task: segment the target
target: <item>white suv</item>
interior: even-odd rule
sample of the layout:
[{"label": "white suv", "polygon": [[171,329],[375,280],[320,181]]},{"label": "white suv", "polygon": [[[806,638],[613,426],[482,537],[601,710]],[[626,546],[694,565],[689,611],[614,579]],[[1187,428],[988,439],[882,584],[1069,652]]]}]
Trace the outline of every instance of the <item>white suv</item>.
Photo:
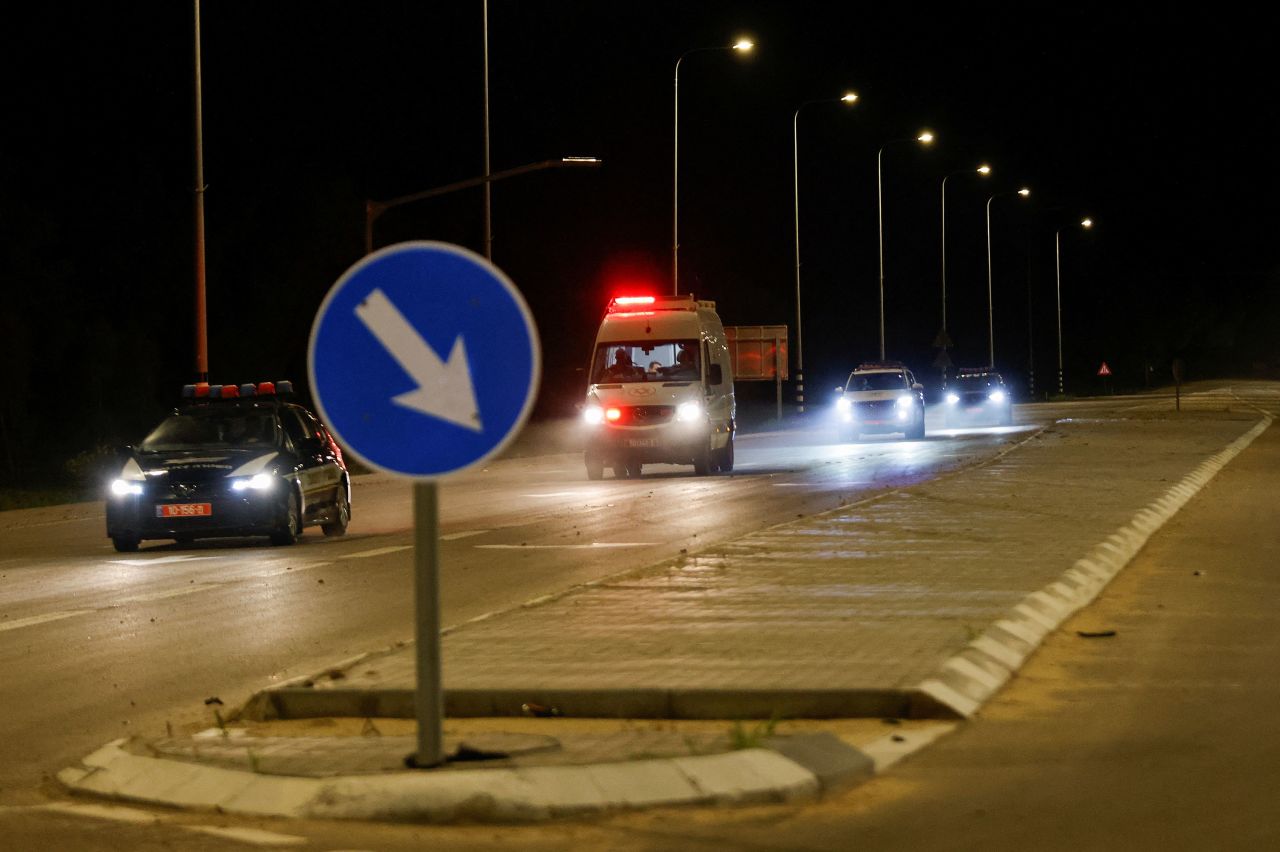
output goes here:
[{"label": "white suv", "polygon": [[915,381],[913,374],[903,365],[891,362],[875,362],[861,365],[851,373],[845,385],[836,388],[839,395],[836,402],[838,427],[842,438],[855,442],[862,434],[879,433],[902,433],[906,439],[922,439],[925,435],[925,407],[923,397],[923,386]]}]

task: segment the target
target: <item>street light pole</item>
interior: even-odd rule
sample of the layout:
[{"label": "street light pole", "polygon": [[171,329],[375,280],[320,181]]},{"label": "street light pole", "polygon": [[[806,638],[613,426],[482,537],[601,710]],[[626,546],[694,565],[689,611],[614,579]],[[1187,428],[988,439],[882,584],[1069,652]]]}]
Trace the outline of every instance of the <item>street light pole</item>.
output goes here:
[{"label": "street light pole", "polygon": [[800,414],[804,413],[804,395],[802,329],[800,239],[799,214],[798,159],[798,117],[803,107],[816,103],[842,102],[851,105],[858,100],[858,95],[852,92],[848,92],[840,98],[821,99],[808,101],[800,105],[793,114],[793,179],[796,314],[796,395],[797,409]]},{"label": "street light pole", "polygon": [[989,339],[989,348],[988,369],[994,370],[993,280],[992,263],[991,218],[991,203],[995,198],[1015,194],[1025,198],[1030,196],[1030,189],[1024,187],[1013,193],[997,193],[989,197],[986,203],[986,238],[987,260],[988,296]]},{"label": "street light pole", "polygon": [[596,167],[602,165],[602,159],[591,157],[562,157],[521,166],[398,197],[384,201],[366,200],[365,211],[364,246],[366,256],[373,251],[373,226],[377,219],[389,209],[413,202],[483,185],[504,179],[547,169],[559,168]]},{"label": "street light pole", "polygon": [[675,64],[674,81],[673,157],[673,220],[672,243],[672,267],[673,295],[679,295],[679,218],[678,213],[679,185],[679,70],[684,58],[694,53],[727,50],[734,50],[745,54],[751,51],[754,46],[753,42],[745,39],[740,39],[732,45],[695,48],[687,51],[680,56]]},{"label": "street light pole", "polygon": [[880,147],[877,153],[877,195],[879,274],[879,356],[882,362],[885,358],[884,284],[885,280],[884,264],[883,216],[882,167],[882,155],[885,148],[890,144],[897,142],[917,141],[925,145],[932,143],[935,137],[930,131],[924,131],[913,139],[904,138],[890,140]]},{"label": "street light pole", "polygon": [[[491,169],[490,156],[490,108],[489,63],[488,12],[488,0],[483,0],[482,6],[483,22],[483,61],[484,65],[483,80],[484,91],[483,104],[483,130],[484,134],[483,175],[489,178]],[[484,246],[486,259],[492,261],[493,255],[492,248],[491,181],[486,180],[483,186],[484,202]]]},{"label": "street light pole", "polygon": [[[1062,338],[1061,289],[1060,254],[1060,234],[1062,227],[1055,229],[1055,268],[1056,290],[1057,328],[1057,358],[1058,380],[1058,392],[1060,396],[1064,395],[1063,343]],[[1092,219],[1086,218],[1079,223],[1080,227],[1087,229],[1091,228],[1093,224]]]},{"label": "street light pole", "polygon": [[984,177],[988,176],[991,172],[990,166],[985,163],[973,170],[966,169],[951,172],[943,176],[941,187],[941,332],[939,340],[944,350],[951,343],[947,334],[947,300],[946,277],[946,185],[950,176],[975,172]]},{"label": "street light pole", "polygon": [[204,194],[206,189],[203,176],[202,123],[202,98],[200,8],[199,0],[194,0],[194,112],[195,158],[194,214],[195,244],[195,340],[196,382],[208,382],[208,375],[205,240]]}]

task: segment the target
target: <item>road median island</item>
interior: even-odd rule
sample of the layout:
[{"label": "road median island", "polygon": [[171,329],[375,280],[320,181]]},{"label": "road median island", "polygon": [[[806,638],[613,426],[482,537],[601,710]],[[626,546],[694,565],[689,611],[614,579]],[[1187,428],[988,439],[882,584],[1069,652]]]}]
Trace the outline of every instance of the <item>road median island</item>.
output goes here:
[{"label": "road median island", "polygon": [[[404,772],[395,757],[413,750],[384,731],[348,733],[346,745],[321,744],[288,725],[340,725],[346,716],[378,729],[413,718],[413,648],[402,645],[260,693],[238,713],[238,725],[268,726],[248,733],[209,732],[215,741],[116,741],[58,776],[73,791],[247,813],[376,819],[525,820],[662,804],[703,804],[793,800],[858,781],[949,730],[997,691],[1052,630],[1094,598],[1157,529],[1270,424],[1271,418],[1226,414],[1180,420],[1162,418],[1063,420],[986,464],[811,517],[800,518],[694,553],[451,628],[442,639],[447,724],[456,733],[467,725],[513,730],[532,723],[556,724],[555,745],[487,764],[454,762],[447,770]],[[670,730],[628,741],[645,720],[713,720],[721,734]],[[592,725],[614,725],[610,746],[591,752]],[[822,729],[859,724],[861,733],[833,738]],[[362,769],[346,761],[382,756]]]}]

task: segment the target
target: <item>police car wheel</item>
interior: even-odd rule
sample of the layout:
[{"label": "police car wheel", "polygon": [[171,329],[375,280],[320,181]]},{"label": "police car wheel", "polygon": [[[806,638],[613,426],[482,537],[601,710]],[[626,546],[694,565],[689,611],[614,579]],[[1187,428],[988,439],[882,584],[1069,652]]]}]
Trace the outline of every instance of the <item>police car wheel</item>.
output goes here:
[{"label": "police car wheel", "polygon": [[270,534],[271,544],[278,546],[286,546],[295,544],[301,533],[301,526],[300,522],[301,516],[300,503],[297,493],[291,491],[288,497],[288,501],[282,525]]},{"label": "police car wheel", "polygon": [[634,461],[627,464],[627,473],[630,478],[637,479],[642,477],[642,463],[638,461]]},{"label": "police car wheel", "polygon": [[626,478],[628,473],[627,465],[622,462],[617,462],[612,465],[612,471],[615,478],[619,479]]},{"label": "police car wheel", "polygon": [[585,456],[585,463],[587,474],[589,480],[600,480],[603,476],[604,466],[602,457],[587,452]]},{"label": "police car wheel", "polygon": [[337,495],[332,508],[332,521],[321,525],[322,531],[325,536],[334,537],[345,535],[350,520],[350,508],[345,483],[340,483],[337,489]]},{"label": "police car wheel", "polygon": [[114,549],[118,552],[134,552],[138,550],[140,541],[137,537],[116,536],[112,538]]}]

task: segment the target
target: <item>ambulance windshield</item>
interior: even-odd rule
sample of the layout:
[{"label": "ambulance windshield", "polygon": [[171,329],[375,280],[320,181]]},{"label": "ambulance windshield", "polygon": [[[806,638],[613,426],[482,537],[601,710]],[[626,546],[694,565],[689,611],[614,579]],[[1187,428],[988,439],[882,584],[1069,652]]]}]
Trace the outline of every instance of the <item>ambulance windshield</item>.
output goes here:
[{"label": "ambulance windshield", "polygon": [[701,375],[698,340],[671,340],[665,341],[612,342],[599,344],[593,358],[590,382],[595,383],[682,382],[698,381]]}]

